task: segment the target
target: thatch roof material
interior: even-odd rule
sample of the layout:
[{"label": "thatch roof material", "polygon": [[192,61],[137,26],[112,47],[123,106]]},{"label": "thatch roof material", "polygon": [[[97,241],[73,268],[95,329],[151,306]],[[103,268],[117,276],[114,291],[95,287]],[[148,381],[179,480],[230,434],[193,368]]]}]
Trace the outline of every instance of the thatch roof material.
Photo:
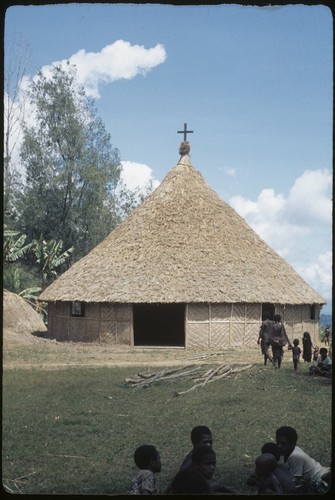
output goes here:
[{"label": "thatch roof material", "polygon": [[4,331],[9,330],[13,330],[18,333],[23,332],[27,333],[38,332],[45,332],[47,329],[41,317],[29,303],[20,296],[5,289],[3,291],[3,325]]},{"label": "thatch roof material", "polygon": [[188,155],[184,155],[152,194],[138,207],[103,241],[86,256],[76,263],[41,294],[40,301],[72,301],[130,303],[210,303],[234,302],[256,303],[267,302],[287,304],[324,304],[324,299],[308,285],[286,261],[275,252],[248,226],[244,220],[207,185],[201,174],[192,167]]}]

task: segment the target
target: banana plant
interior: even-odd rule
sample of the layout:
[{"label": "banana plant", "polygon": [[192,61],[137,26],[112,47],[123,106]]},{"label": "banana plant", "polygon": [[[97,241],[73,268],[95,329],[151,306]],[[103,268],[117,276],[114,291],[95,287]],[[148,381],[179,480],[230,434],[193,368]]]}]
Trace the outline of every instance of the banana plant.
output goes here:
[{"label": "banana plant", "polygon": [[34,244],[33,248],[37,263],[39,266],[42,273],[42,281],[44,286],[53,278],[57,277],[57,269],[68,260],[74,250],[74,246],[63,252],[63,240],[56,241],[56,240],[45,241],[42,236],[39,240],[34,240]]},{"label": "banana plant", "polygon": [[25,243],[27,236],[17,231],[8,230],[4,230],[4,236],[3,255],[5,263],[10,263],[14,262],[18,260],[30,249],[34,247],[34,242],[25,245]]}]

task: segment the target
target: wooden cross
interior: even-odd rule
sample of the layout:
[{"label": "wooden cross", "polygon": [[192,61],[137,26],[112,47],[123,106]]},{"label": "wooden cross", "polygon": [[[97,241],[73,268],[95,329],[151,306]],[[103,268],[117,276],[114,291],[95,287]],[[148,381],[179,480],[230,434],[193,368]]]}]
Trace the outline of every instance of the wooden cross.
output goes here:
[{"label": "wooden cross", "polygon": [[187,141],[187,134],[189,133],[193,133],[193,131],[187,130],[187,125],[188,124],[184,123],[184,130],[176,132],[179,133],[183,133],[184,135],[184,141]]}]

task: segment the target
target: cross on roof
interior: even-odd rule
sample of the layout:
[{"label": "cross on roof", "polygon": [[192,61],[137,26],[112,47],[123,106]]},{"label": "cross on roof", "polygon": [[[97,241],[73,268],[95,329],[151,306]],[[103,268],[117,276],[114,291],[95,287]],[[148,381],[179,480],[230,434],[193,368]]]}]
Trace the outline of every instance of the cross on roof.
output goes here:
[{"label": "cross on roof", "polygon": [[187,130],[187,123],[184,123],[184,130],[176,132],[179,133],[183,133],[184,135],[184,141],[188,140],[187,139],[187,134],[189,133],[193,133],[193,131]]}]

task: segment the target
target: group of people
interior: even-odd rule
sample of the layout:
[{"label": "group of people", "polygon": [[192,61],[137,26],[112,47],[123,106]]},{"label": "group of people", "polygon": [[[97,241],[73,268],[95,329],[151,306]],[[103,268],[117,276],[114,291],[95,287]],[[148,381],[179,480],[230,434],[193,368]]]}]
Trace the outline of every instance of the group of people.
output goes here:
[{"label": "group of people", "polygon": [[[330,482],[330,467],[324,467],[297,446],[298,436],[295,428],[284,426],[277,429],[275,436],[276,442],[265,443],[261,449],[261,453],[255,460],[255,472],[247,479],[247,484],[256,488],[256,494],[319,494],[328,491]],[[213,479],[216,465],[216,456],[213,446],[213,439],[211,430],[206,426],[201,425],[193,428],[191,433],[192,449],[185,457],[164,494],[222,494],[239,495],[239,492]],[[143,445],[136,449],[134,456],[135,463],[139,470],[133,479],[131,487],[127,494],[137,495],[148,494],[154,495],[160,493],[155,475],[161,471],[161,459],[158,450],[152,445]]]},{"label": "group of people", "polygon": [[[326,347],[319,348],[313,345],[309,332],[304,332],[302,339],[302,349],[301,351],[299,339],[295,338],[292,344],[288,337],[285,327],[279,314],[275,314],[272,321],[269,311],[265,311],[260,328],[259,335],[257,343],[261,345],[261,350],[264,357],[264,365],[267,365],[268,361],[277,369],[280,368],[284,353],[284,346],[288,345],[288,349],[292,352],[293,367],[296,374],[297,372],[301,354],[305,362],[309,362],[316,361],[316,366],[311,366],[309,370],[310,375],[331,377],[332,363]],[[329,343],[330,329],[330,325],[326,325],[324,341]],[[272,352],[272,357],[269,351],[271,346]]]}]

